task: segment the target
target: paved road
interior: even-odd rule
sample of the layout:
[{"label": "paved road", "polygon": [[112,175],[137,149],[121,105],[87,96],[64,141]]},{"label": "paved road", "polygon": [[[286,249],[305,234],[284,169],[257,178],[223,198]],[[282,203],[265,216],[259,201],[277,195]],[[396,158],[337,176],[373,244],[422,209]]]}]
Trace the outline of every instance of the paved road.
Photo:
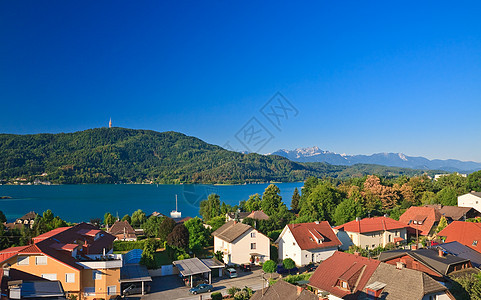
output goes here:
[{"label": "paved road", "polygon": [[[209,299],[211,293],[205,293],[200,295],[191,295],[189,292],[189,287],[184,286],[178,276],[174,275],[175,276],[154,277],[153,279],[151,293],[147,295],[142,296],[142,300],[164,299],[199,300],[201,295],[203,295],[202,299]],[[242,274],[237,278],[227,279],[229,278],[224,278],[218,279],[213,282],[214,290],[213,292],[220,292],[224,295],[226,295],[228,289],[234,286],[240,288],[247,286],[254,290],[262,289],[264,280],[262,278],[262,270],[254,270],[256,271]]]}]

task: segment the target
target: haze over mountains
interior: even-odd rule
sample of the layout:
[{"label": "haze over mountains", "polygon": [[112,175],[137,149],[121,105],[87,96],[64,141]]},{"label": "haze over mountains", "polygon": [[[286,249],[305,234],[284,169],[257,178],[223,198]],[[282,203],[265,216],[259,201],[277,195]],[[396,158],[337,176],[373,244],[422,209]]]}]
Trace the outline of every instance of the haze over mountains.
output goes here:
[{"label": "haze over mountains", "polygon": [[370,155],[352,155],[340,154],[323,150],[317,147],[309,147],[307,148],[298,148],[294,150],[288,150],[282,149],[269,154],[274,155],[278,155],[297,162],[323,162],[335,165],[342,165],[349,166],[357,164],[373,164],[394,167],[398,167],[429,170],[442,170],[450,172],[470,173],[481,169],[481,163],[477,162],[454,160],[455,159],[442,160],[438,159],[430,160],[424,157],[414,157],[405,155],[401,153],[377,153]]}]

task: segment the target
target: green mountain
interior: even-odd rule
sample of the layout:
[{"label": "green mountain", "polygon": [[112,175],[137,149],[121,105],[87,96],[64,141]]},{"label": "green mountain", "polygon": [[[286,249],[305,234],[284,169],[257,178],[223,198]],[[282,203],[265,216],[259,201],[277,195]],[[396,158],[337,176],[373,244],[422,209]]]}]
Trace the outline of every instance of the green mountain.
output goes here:
[{"label": "green mountain", "polygon": [[391,176],[420,174],[424,171],[396,168],[372,165],[336,166],[323,163],[297,163],[276,155],[243,154],[226,150],[220,147],[206,143],[199,139],[175,132],[158,132],[147,130],[137,130],[121,128],[98,128],[72,133],[22,135],[0,134],[0,181],[13,181],[17,178],[23,178],[30,182],[37,178],[55,183],[109,183],[120,182],[191,183],[232,183],[278,181],[286,182],[303,180],[310,176],[323,177],[323,176],[336,177],[361,176],[372,173]]}]

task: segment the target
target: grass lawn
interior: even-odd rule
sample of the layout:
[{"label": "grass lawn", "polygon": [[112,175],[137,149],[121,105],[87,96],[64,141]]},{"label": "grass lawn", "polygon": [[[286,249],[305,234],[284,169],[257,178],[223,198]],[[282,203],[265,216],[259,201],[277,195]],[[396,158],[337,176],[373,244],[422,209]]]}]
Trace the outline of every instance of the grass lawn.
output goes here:
[{"label": "grass lawn", "polygon": [[159,251],[154,254],[154,257],[156,264],[158,267],[162,265],[168,265],[172,264],[172,259],[171,261],[168,255],[167,256],[167,251],[163,250],[161,251]]}]

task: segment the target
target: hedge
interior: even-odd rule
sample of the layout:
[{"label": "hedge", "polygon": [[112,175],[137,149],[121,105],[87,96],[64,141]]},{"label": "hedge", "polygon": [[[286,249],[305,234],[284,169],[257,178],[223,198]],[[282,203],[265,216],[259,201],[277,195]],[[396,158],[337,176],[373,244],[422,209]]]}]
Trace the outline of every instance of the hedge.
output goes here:
[{"label": "hedge", "polygon": [[146,240],[141,240],[143,241],[114,241],[113,245],[114,251],[129,251],[135,249],[144,249],[144,245]]}]

